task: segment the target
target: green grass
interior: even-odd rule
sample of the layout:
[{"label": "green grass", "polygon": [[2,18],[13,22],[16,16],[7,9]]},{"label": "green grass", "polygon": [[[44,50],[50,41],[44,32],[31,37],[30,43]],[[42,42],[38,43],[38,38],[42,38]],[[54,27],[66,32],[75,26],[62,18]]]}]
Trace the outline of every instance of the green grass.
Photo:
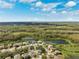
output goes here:
[{"label": "green grass", "polygon": [[74,56],[78,56],[79,58],[79,45],[75,44],[71,45],[70,44],[66,44],[64,45],[56,45],[56,47],[60,49],[62,52],[65,58],[70,58],[71,59],[72,55],[74,58]]}]

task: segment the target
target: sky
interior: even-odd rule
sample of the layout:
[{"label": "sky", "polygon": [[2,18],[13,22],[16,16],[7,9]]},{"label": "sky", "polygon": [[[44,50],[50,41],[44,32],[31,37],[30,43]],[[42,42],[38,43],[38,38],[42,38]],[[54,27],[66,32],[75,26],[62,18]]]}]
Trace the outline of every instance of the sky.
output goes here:
[{"label": "sky", "polygon": [[79,21],[79,0],[0,0],[0,22],[53,22],[56,21],[54,22],[69,21]]}]

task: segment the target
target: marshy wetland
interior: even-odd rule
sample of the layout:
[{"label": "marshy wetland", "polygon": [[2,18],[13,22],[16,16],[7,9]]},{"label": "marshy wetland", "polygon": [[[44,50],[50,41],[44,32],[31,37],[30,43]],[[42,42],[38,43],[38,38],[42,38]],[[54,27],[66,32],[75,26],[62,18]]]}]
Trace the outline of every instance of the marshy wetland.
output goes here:
[{"label": "marshy wetland", "polygon": [[[75,22],[74,23],[68,22],[69,23],[63,22],[64,23],[60,22],[56,23],[57,22],[51,23],[52,22],[48,23],[19,23],[21,22],[17,23],[18,22],[14,23],[0,23],[0,59],[14,59],[12,58],[18,59],[19,58],[24,59],[24,57],[25,56],[30,58],[25,58],[26,59],[33,59],[33,57],[38,59],[56,59],[60,57],[61,57],[60,59],[75,59],[79,59],[79,23]],[[49,58],[49,55],[47,54],[51,54],[52,56],[53,57]],[[51,52],[52,51],[48,51],[46,50],[51,50],[51,48],[53,52],[52,53],[48,53]],[[29,48],[31,45],[32,49],[31,47],[32,50],[26,48]],[[37,46],[39,47],[36,47]],[[33,54],[34,53],[36,54]],[[17,57],[18,55],[18,58]]]}]

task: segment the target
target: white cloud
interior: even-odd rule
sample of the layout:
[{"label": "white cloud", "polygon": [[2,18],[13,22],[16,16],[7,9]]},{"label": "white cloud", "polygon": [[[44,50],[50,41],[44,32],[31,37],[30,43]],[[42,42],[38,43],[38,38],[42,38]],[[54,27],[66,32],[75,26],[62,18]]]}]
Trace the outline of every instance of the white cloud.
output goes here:
[{"label": "white cloud", "polygon": [[74,12],[76,15],[79,15],[79,10],[78,10]]},{"label": "white cloud", "polygon": [[58,6],[60,3],[50,3],[46,4],[40,1],[38,1],[37,3],[36,1],[35,7],[42,8],[42,11],[50,11],[54,8]]},{"label": "white cloud", "polygon": [[46,5],[44,5],[44,7],[48,7],[53,8],[57,7],[57,5],[61,4],[59,3],[50,3]]},{"label": "white cloud", "polygon": [[77,3],[73,1],[69,1],[68,4],[67,2],[65,6],[67,7],[71,7],[76,6]]},{"label": "white cloud", "polygon": [[43,8],[42,11],[51,11],[51,8]]},{"label": "white cloud", "polygon": [[58,12],[54,11],[51,11],[51,13],[56,14]]},{"label": "white cloud", "polygon": [[63,11],[60,13],[65,14],[67,13],[67,11]]},{"label": "white cloud", "polygon": [[39,1],[40,2],[36,2],[36,7],[42,7],[44,4],[43,3]]},{"label": "white cloud", "polygon": [[38,0],[19,0],[19,2],[25,3],[29,3],[37,1]]},{"label": "white cloud", "polygon": [[57,7],[57,5],[61,4],[59,3],[48,3],[50,4],[45,4],[44,3],[43,8],[46,12],[46,9],[48,11],[52,11],[53,8]]},{"label": "white cloud", "polygon": [[67,21],[74,21],[73,18],[67,18],[66,22]]},{"label": "white cloud", "polygon": [[10,3],[0,0],[0,8],[11,8],[15,5],[11,3]]}]

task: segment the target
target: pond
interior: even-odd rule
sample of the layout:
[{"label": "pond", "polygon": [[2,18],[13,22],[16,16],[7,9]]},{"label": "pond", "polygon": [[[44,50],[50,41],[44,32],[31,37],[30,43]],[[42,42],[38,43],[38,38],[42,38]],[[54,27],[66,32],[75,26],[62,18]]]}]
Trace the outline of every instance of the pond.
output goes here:
[{"label": "pond", "polygon": [[65,40],[59,39],[60,40],[55,40],[45,41],[46,43],[55,44],[67,44],[69,43]]}]

